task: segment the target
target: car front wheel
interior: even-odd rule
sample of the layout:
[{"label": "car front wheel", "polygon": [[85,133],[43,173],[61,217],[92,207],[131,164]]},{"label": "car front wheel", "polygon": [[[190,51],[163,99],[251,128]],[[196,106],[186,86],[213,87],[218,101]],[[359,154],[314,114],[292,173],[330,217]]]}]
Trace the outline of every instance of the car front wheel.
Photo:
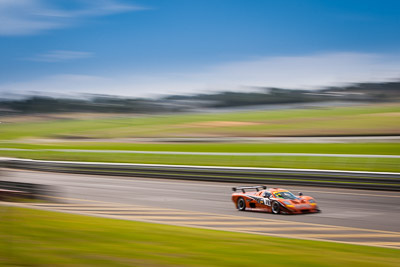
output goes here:
[{"label": "car front wheel", "polygon": [[274,201],[272,204],[271,209],[272,213],[275,214],[279,214],[280,212],[280,206],[278,202]]}]

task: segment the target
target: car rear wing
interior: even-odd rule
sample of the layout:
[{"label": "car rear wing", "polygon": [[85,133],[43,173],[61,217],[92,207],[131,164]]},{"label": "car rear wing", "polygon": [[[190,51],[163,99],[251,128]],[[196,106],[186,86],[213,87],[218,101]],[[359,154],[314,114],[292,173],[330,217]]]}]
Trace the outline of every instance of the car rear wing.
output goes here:
[{"label": "car rear wing", "polygon": [[267,186],[263,185],[258,185],[260,186],[251,186],[237,187],[233,187],[232,190],[234,191],[241,190],[244,194],[246,191],[244,190],[254,190],[259,191],[261,189],[267,189]]}]

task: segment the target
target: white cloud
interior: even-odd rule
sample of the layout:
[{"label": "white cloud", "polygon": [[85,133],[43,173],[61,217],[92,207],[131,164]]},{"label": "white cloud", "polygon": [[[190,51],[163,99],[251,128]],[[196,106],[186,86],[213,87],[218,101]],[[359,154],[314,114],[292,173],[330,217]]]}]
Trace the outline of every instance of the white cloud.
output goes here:
[{"label": "white cloud", "polygon": [[42,94],[69,95],[83,92],[96,93],[98,87],[100,92],[105,89],[100,85],[110,84],[110,80],[106,78],[89,75],[67,74],[49,76],[34,80],[0,85],[0,92],[4,92],[0,95],[8,96],[36,94]]},{"label": "white cloud", "polygon": [[247,61],[225,63],[198,70],[142,74],[129,73],[105,76],[69,75],[62,75],[47,77],[36,80],[16,83],[0,84],[0,92],[19,93],[35,91],[75,93],[87,93],[116,94],[130,96],[148,96],[160,94],[191,93],[199,93],[209,91],[232,90],[248,90],[252,87],[277,87],[297,89],[303,88],[314,89],[323,86],[331,86],[349,83],[383,81],[400,79],[400,65],[399,56],[355,53],[327,53],[322,54],[303,56],[259,58]]},{"label": "white cloud", "polygon": [[227,63],[212,68],[206,73],[202,75],[212,86],[229,87],[241,85],[246,86],[258,86],[281,87],[296,89],[303,88],[311,88],[348,83],[370,81],[378,81],[400,77],[400,61],[393,56],[373,54],[351,53],[326,53],[324,54],[318,54],[302,56],[278,57],[261,58],[247,61]]},{"label": "white cloud", "polygon": [[101,16],[136,10],[142,10],[142,7],[132,5],[124,4],[116,0],[97,0],[95,1],[81,0],[70,1],[76,4],[74,9],[66,9],[61,6],[59,1],[41,0],[0,0],[0,16],[1,20],[0,27],[0,35],[23,35],[34,34],[46,30],[71,26],[78,20],[90,17]]},{"label": "white cloud", "polygon": [[93,56],[93,53],[89,52],[78,51],[58,50],[54,50],[46,53],[40,54],[33,57],[26,59],[31,61],[46,62],[62,62],[91,57]]}]

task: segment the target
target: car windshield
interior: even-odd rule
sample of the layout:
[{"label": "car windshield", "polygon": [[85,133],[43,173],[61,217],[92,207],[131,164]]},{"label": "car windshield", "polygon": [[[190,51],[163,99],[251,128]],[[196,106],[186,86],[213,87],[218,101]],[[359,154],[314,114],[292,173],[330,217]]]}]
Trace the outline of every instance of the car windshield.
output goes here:
[{"label": "car windshield", "polygon": [[295,197],[291,192],[287,191],[278,191],[280,192],[275,192],[273,193],[276,198],[291,199],[296,199],[296,195]]}]

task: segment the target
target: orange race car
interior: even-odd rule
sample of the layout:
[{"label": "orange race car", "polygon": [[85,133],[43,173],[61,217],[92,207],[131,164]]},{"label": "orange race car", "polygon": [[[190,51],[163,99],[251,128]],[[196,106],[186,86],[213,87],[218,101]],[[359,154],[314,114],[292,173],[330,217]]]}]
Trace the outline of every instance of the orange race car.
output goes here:
[{"label": "orange race car", "polygon": [[268,188],[265,186],[249,186],[247,187],[234,187],[232,188],[235,193],[232,194],[232,200],[235,204],[237,209],[240,211],[248,210],[269,212],[276,214],[282,213],[283,214],[292,214],[315,213],[320,211],[316,202],[311,196],[304,196],[300,192],[298,197],[287,190],[279,188]]}]

